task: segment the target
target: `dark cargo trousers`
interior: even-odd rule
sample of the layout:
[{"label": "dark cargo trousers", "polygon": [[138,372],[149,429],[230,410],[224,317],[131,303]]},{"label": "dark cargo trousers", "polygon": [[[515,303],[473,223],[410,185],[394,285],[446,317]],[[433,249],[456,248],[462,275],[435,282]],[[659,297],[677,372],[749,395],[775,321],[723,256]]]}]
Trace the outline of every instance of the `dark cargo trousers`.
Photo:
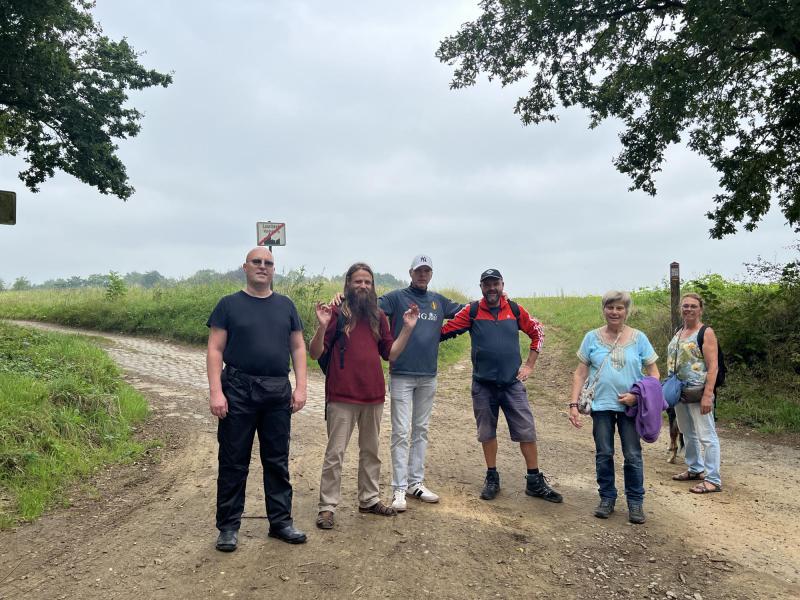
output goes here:
[{"label": "dark cargo trousers", "polygon": [[266,512],[271,527],[276,528],[291,524],[292,489],[289,477],[288,460],[291,420],[291,388],[288,377],[253,377],[227,366],[221,377],[222,389],[228,401],[228,414],[218,425],[218,466],[216,526],[220,530],[238,530],[245,503],[245,493],[254,436],[258,432],[266,505]]}]

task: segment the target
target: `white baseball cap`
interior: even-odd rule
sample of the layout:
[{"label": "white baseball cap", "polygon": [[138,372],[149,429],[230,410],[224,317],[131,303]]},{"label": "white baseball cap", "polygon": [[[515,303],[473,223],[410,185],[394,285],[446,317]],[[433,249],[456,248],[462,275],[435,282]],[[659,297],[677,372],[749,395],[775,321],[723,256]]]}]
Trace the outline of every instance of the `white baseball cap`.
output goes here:
[{"label": "white baseball cap", "polygon": [[433,269],[433,264],[431,258],[427,255],[420,254],[414,257],[412,261],[410,269],[413,271],[421,267],[426,266]]}]

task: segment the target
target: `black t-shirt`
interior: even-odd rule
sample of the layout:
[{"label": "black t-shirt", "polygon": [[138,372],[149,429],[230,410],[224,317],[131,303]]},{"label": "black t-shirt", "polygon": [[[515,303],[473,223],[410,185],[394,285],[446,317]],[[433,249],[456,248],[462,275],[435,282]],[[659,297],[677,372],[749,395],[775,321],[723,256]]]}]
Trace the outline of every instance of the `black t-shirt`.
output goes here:
[{"label": "black t-shirt", "polygon": [[266,298],[253,297],[243,291],[223,297],[216,306],[208,320],[207,326],[227,330],[227,340],[223,355],[223,359],[226,364],[253,376],[289,376],[290,340],[291,331],[302,331],[302,324],[294,304],[288,297],[275,293]]}]

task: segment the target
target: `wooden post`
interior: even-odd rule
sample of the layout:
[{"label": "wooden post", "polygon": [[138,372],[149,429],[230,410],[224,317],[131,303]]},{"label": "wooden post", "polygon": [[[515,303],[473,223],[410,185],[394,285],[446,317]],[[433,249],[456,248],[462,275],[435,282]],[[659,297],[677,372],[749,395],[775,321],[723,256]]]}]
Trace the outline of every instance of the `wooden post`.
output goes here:
[{"label": "wooden post", "polygon": [[679,306],[680,298],[680,271],[678,262],[672,262],[670,265],[670,274],[671,320],[672,332],[674,332],[681,326],[681,319]]}]

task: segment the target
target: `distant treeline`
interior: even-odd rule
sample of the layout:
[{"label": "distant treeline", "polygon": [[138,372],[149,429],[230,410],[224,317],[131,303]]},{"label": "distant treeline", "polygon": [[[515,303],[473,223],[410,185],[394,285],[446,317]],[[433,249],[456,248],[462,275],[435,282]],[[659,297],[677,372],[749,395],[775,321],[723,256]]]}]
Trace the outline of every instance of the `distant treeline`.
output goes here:
[{"label": "distant treeline", "polygon": [[[147,289],[158,287],[171,287],[181,284],[200,285],[231,282],[244,284],[245,280],[244,271],[240,268],[235,268],[229,271],[221,273],[210,269],[199,270],[189,277],[177,279],[163,276],[157,271],[142,273],[136,271],[118,276],[130,287],[139,287]],[[92,288],[107,288],[113,277],[111,273],[106,274],[92,274],[87,277],[73,276],[66,278],[49,279],[40,284],[32,284],[28,278],[21,276],[8,286],[0,278],[0,291],[9,290],[21,291],[35,289],[69,289]],[[275,283],[279,284],[300,275],[309,282],[343,282],[344,274],[328,278],[321,275],[308,277],[302,270],[275,275]],[[406,286],[407,282],[387,273],[375,273],[376,286],[392,289]]]}]

